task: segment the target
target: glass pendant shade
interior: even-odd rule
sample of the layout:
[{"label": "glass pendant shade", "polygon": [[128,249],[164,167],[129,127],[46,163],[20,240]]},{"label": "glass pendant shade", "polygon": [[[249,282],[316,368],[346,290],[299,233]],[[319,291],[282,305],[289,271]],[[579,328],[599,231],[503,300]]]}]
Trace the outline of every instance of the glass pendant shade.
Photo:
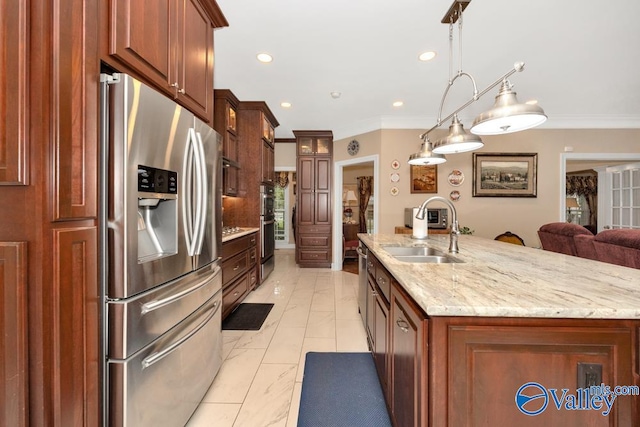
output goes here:
[{"label": "glass pendant shade", "polygon": [[542,108],[537,105],[525,104],[519,103],[510,83],[507,80],[503,81],[499,92],[495,99],[494,107],[480,114],[474,121],[470,130],[473,134],[480,135],[493,135],[504,134],[521,131],[535,127],[545,122],[547,118]]},{"label": "glass pendant shade", "polygon": [[433,165],[440,164],[446,162],[444,155],[440,154],[433,153],[432,144],[427,137],[425,141],[422,143],[420,152],[412,154],[409,159],[408,163],[411,165]]},{"label": "glass pendant shade", "polygon": [[432,153],[441,154],[452,154],[472,151],[480,148],[484,146],[484,144],[478,136],[471,134],[465,131],[462,124],[459,120],[457,114],[453,118],[452,122],[449,128],[449,135],[437,141]]}]

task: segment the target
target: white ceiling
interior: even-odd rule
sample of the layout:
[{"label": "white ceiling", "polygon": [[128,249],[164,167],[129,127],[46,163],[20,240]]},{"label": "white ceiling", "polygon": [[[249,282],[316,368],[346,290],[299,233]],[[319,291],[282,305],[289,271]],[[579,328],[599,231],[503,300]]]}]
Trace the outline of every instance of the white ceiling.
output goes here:
[{"label": "white ceiling", "polygon": [[[290,138],[294,129],[331,129],[336,140],[382,128],[428,129],[435,124],[440,102],[449,78],[449,25],[439,23],[454,0],[217,0],[230,25],[215,32],[215,87],[231,89],[241,101],[265,101],[280,123],[275,137]],[[480,91],[505,73],[518,61],[526,62],[525,71],[509,78],[521,102],[536,98],[549,117],[543,128],[640,128],[640,28],[637,23],[640,7],[639,0],[473,0],[463,14],[463,71],[472,74]],[[442,113],[444,117],[472,96],[471,80],[460,78],[451,89]],[[467,129],[474,116],[492,105],[497,87],[460,114]],[[419,62],[417,56],[425,50],[435,50],[439,55],[430,62]],[[255,57],[258,52],[268,52],[275,58],[271,64],[260,64]],[[454,28],[454,73],[458,68],[458,25]],[[279,106],[284,100],[293,103],[289,110]],[[401,99],[405,105],[396,109],[391,103]],[[331,91],[342,92],[341,98],[332,99]]]}]

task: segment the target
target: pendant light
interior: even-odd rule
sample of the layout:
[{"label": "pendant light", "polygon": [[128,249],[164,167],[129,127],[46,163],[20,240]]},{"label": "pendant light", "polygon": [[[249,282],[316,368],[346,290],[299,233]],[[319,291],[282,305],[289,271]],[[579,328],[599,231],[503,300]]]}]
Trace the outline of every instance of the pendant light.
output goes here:
[{"label": "pendant light", "polygon": [[[428,134],[439,127],[448,120],[453,118],[448,136],[439,140],[435,144],[431,154],[446,154],[459,153],[479,149],[484,145],[481,139],[474,135],[494,135],[515,132],[532,128],[543,123],[547,118],[542,108],[537,105],[522,104],[517,101],[516,94],[507,78],[516,73],[524,70],[524,62],[516,62],[513,68],[484,89],[478,92],[475,80],[471,74],[462,71],[462,13],[472,0],[455,0],[441,21],[449,26],[449,48],[450,52],[449,67],[450,77],[452,73],[453,39],[453,24],[458,21],[459,33],[459,68],[456,74],[449,80],[440,104],[437,123],[431,128],[419,136],[421,140],[428,141]],[[479,115],[475,120],[471,129],[471,134],[465,130],[458,117],[459,113],[501,83],[501,89],[496,97],[494,107]],[[450,88],[460,77],[467,77],[473,84],[473,97],[442,119],[442,110]],[[417,161],[426,150],[424,143],[420,153],[413,154],[408,161]]]},{"label": "pendant light", "polygon": [[446,159],[444,155],[435,153],[433,151],[432,144],[427,135],[422,143],[420,152],[412,154],[409,159],[408,163],[411,165],[435,165],[440,164],[446,162]]},{"label": "pendant light", "polygon": [[476,150],[485,146],[479,136],[466,132],[456,113],[454,115],[452,122],[449,128],[449,134],[445,137],[437,141],[433,152],[437,154],[453,154]]},{"label": "pendant light", "polygon": [[504,79],[498,94],[495,99],[495,103],[492,109],[486,111],[480,114],[474,121],[470,131],[475,134],[480,135],[492,135],[503,134],[521,131],[535,127],[545,122],[547,118],[542,108],[536,105],[519,103],[509,81]]}]

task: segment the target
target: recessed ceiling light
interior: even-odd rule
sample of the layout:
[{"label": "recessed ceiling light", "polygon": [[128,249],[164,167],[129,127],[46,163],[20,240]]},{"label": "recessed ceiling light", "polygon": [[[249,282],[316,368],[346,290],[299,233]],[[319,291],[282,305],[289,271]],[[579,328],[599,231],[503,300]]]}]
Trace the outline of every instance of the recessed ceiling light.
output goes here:
[{"label": "recessed ceiling light", "polygon": [[330,93],[331,97],[335,99],[336,99],[340,98],[341,94],[342,93],[337,91],[333,91],[331,92]]},{"label": "recessed ceiling light", "polygon": [[419,55],[419,60],[425,62],[431,60],[436,57],[436,52],[432,51],[426,51]]},{"label": "recessed ceiling light", "polygon": [[403,105],[403,101],[396,101],[391,104],[395,107],[401,107]]},{"label": "recessed ceiling light", "polygon": [[266,53],[260,53],[257,56],[257,58],[260,62],[265,63],[269,63],[273,61],[273,57],[270,54]]},{"label": "recessed ceiling light", "polygon": [[293,105],[289,102],[283,102],[279,105],[281,105],[281,107],[285,108],[289,108]]}]

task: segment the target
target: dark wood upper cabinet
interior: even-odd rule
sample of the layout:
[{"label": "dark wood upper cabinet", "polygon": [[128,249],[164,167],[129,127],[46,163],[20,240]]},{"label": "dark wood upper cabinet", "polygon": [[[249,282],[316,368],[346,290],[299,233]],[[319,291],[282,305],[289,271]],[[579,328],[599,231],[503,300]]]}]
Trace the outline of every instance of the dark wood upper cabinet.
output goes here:
[{"label": "dark wood upper cabinet", "polygon": [[53,50],[58,54],[52,55],[51,66],[51,88],[52,92],[51,105],[52,134],[51,147],[52,158],[51,185],[51,219],[54,221],[97,217],[97,192],[98,150],[98,95],[97,86],[99,70],[99,62],[95,56],[98,49],[96,33],[97,17],[94,7],[91,13],[83,14],[75,12],[84,8],[83,0],[67,0],[59,3],[59,13],[53,15],[60,18],[53,20],[52,36]]},{"label": "dark wood upper cabinet", "polygon": [[27,69],[29,62],[29,49],[28,30],[29,24],[28,9],[29,3],[25,0],[0,0],[0,36],[2,40],[11,41],[3,43],[3,51],[0,55],[0,73],[2,80],[0,87],[0,184],[17,185],[28,185],[27,141],[28,129],[28,74]]},{"label": "dark wood upper cabinet", "polygon": [[175,99],[207,122],[213,123],[213,28],[229,25],[214,1],[206,0],[141,0],[133,2],[129,0],[111,0],[111,14],[112,18],[109,37],[109,54],[153,84],[159,89]]},{"label": "dark wood upper cabinet", "polygon": [[176,49],[176,65],[169,70],[176,72],[175,78],[170,77],[170,81],[177,82],[177,99],[190,110],[211,122],[213,111],[213,27],[212,22],[198,0],[181,0],[179,4],[177,21],[179,30],[177,41],[174,45]]}]

